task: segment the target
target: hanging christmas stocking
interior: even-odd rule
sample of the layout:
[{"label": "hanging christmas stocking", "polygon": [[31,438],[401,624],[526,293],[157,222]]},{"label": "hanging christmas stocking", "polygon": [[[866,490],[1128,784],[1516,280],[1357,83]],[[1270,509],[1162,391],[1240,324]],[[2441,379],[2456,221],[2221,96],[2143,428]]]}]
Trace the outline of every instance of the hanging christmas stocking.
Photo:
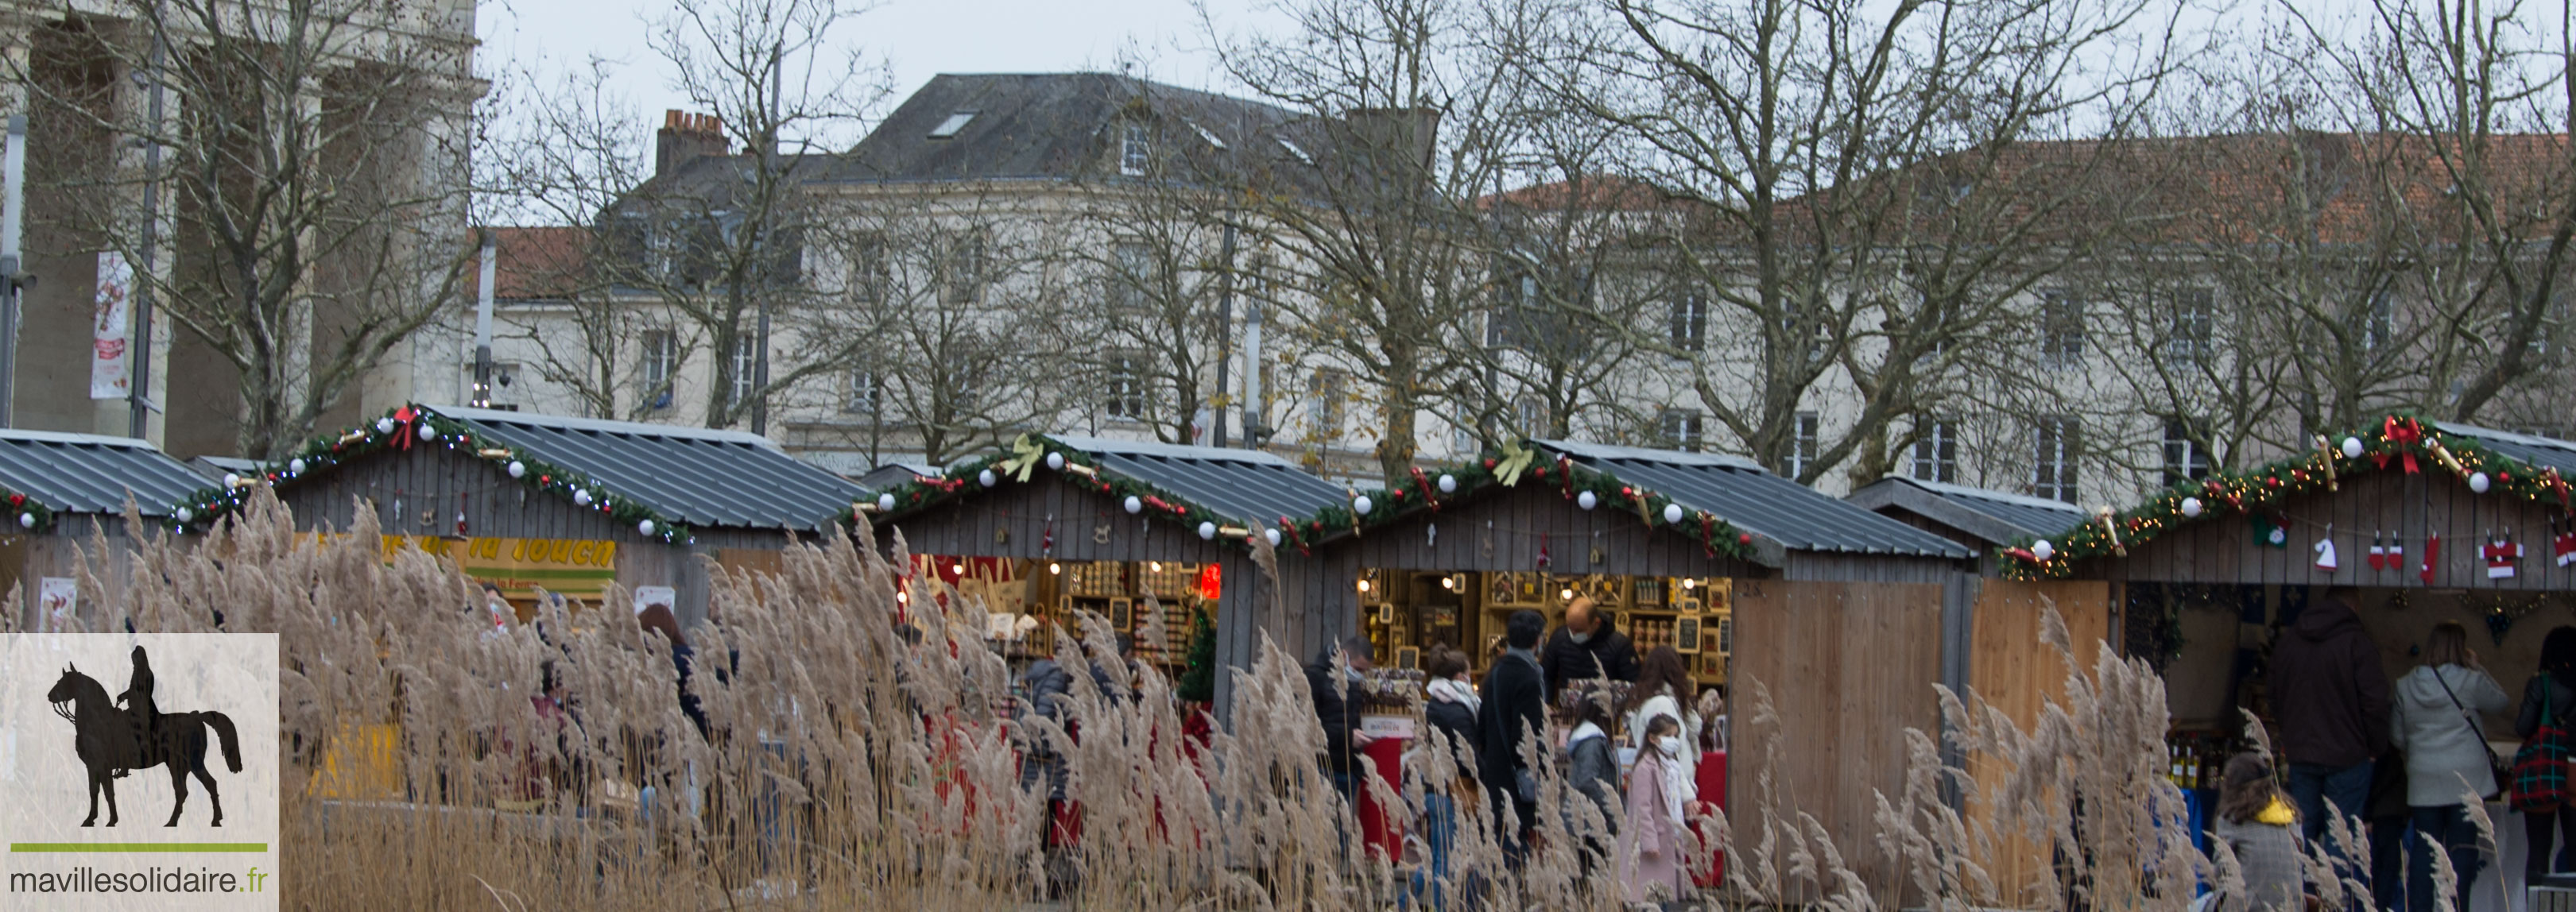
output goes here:
[{"label": "hanging christmas stocking", "polygon": [[2420,575],[2425,585],[2431,586],[2436,575],[2438,556],[2440,545],[2440,537],[2438,533],[2429,533],[2422,561]]},{"label": "hanging christmas stocking", "polygon": [[2380,571],[2387,568],[2387,550],[2383,544],[2381,532],[2375,531],[2373,542],[2368,551],[2367,563],[2371,570]]},{"label": "hanging christmas stocking", "polygon": [[2259,544],[2277,548],[2287,548],[2287,527],[2278,518],[2261,512],[2249,513],[2249,519]]},{"label": "hanging christmas stocking", "polygon": [[2330,536],[2316,541],[2313,546],[2316,556],[2314,563],[2316,569],[2330,573],[2337,571],[2339,567],[2335,545]]},{"label": "hanging christmas stocking", "polygon": [[2386,563],[2387,569],[2402,572],[2404,568],[2405,554],[2402,537],[2392,535],[2388,541]]},{"label": "hanging christmas stocking", "polygon": [[2488,579],[2506,579],[2516,576],[2517,562],[2522,555],[2521,545],[2512,541],[2509,535],[2500,539],[2490,539],[2480,550],[2482,559],[2486,562]]}]

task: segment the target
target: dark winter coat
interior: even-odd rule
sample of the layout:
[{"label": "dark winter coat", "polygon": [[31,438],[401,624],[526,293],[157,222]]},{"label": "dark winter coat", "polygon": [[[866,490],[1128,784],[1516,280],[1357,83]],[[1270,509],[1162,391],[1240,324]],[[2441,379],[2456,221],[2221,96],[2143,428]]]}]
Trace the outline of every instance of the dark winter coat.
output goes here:
[{"label": "dark winter coat", "polygon": [[2562,726],[2576,716],[2576,688],[2555,674],[2542,674],[2533,676],[2526,684],[2515,724],[2515,730],[2518,738],[2529,739],[2541,726],[2545,711],[2552,711]]},{"label": "dark winter coat", "polygon": [[[1426,721],[1432,730],[1444,733],[1459,747],[1474,755],[1482,755],[1477,715],[1462,704],[1436,699],[1426,699],[1424,703]],[[1463,766],[1459,771],[1467,786],[1472,787],[1476,780],[1477,769]]]},{"label": "dark winter coat", "polygon": [[1495,662],[1486,677],[1481,693],[1482,702],[1477,720],[1478,744],[1478,778],[1495,801],[1513,800],[1524,826],[1534,825],[1535,802],[1522,802],[1516,793],[1514,772],[1528,768],[1519,747],[1526,732],[1539,739],[1542,756],[1546,750],[1545,679],[1533,656],[1524,651],[1512,650]]},{"label": "dark winter coat", "polygon": [[1615,630],[1608,617],[1602,617],[1595,633],[1585,643],[1576,643],[1568,631],[1560,626],[1542,643],[1539,657],[1549,695],[1561,692],[1566,680],[1591,678],[1605,674],[1612,681],[1635,682],[1639,672],[1638,658],[1629,637]]},{"label": "dark winter coat", "polygon": [[1360,714],[1350,706],[1346,694],[1360,685],[1345,678],[1336,686],[1336,669],[1330,657],[1320,657],[1305,668],[1308,685],[1326,741],[1327,767],[1335,774],[1347,775],[1352,772],[1354,751],[1352,735],[1360,722]]},{"label": "dark winter coat", "polygon": [[2353,611],[2341,602],[2329,601],[2307,607],[2292,627],[2278,635],[2274,647],[2269,687],[2274,715],[2278,721],[2280,753],[2289,762],[2345,769],[2370,761],[2389,748],[2392,693],[2378,649]]}]

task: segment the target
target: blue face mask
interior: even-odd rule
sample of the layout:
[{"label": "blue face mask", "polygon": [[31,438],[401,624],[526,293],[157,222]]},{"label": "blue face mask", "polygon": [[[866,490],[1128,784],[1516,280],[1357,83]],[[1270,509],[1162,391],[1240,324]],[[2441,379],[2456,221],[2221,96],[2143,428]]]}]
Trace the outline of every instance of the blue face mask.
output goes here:
[{"label": "blue face mask", "polygon": [[1588,642],[1592,635],[1590,632],[1571,632],[1569,635],[1572,642],[1579,645]]}]

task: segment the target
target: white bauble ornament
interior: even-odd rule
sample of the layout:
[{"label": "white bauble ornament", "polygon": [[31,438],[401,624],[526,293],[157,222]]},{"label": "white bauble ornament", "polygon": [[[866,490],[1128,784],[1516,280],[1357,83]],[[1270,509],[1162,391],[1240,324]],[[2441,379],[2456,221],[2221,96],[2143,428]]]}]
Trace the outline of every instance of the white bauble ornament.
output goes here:
[{"label": "white bauble ornament", "polygon": [[593,502],[593,498],[589,491],[585,489],[577,489],[572,497],[576,505],[587,506]]},{"label": "white bauble ornament", "polygon": [[175,514],[175,518],[181,523],[187,523],[193,521],[193,511],[186,507],[180,507]]},{"label": "white bauble ornament", "polygon": [[2180,504],[2181,513],[2187,518],[2198,518],[2203,511],[2203,504],[2197,497],[2185,497]]},{"label": "white bauble ornament", "polygon": [[2348,436],[2341,442],[2341,451],[2346,458],[2358,459],[2363,455],[2364,445],[2357,437]]},{"label": "white bauble ornament", "polygon": [[514,460],[507,465],[507,474],[514,479],[523,478],[526,472],[526,467],[523,462]]},{"label": "white bauble ornament", "polygon": [[1668,503],[1663,511],[1664,520],[1669,524],[1679,524],[1683,519],[1685,512],[1679,504]]},{"label": "white bauble ornament", "polygon": [[379,433],[389,433],[393,431],[397,423],[390,417],[379,418],[376,423],[376,427]]},{"label": "white bauble ornament", "polygon": [[1444,473],[1438,478],[1437,483],[1438,490],[1443,494],[1454,493],[1457,488],[1457,482],[1454,476]]},{"label": "white bauble ornament", "polygon": [[1067,463],[1063,454],[1059,452],[1048,452],[1045,458],[1045,463],[1050,470],[1061,471]]},{"label": "white bauble ornament", "polygon": [[418,426],[417,436],[424,441],[431,441],[437,439],[438,433],[436,429],[425,423]]},{"label": "white bauble ornament", "polygon": [[290,461],[288,466],[290,474],[300,475],[306,471],[307,464],[301,457]]},{"label": "white bauble ornament", "polygon": [[241,479],[237,474],[231,473],[227,473],[223,479],[226,488],[235,488],[240,486]]},{"label": "white bauble ornament", "polygon": [[36,524],[36,517],[31,511],[20,514],[19,523],[23,528],[32,529]]},{"label": "white bauble ornament", "polygon": [[895,507],[896,499],[894,495],[890,493],[881,493],[878,498],[877,503],[878,507],[881,512],[891,511]]},{"label": "white bauble ornament", "polygon": [[1577,505],[1584,510],[1592,510],[1598,505],[1598,499],[1594,493],[1588,490],[1578,493],[1576,500]]},{"label": "white bauble ornament", "polygon": [[2491,487],[2491,479],[2485,472],[2475,472],[2468,478],[2468,484],[2473,492],[2481,494],[2487,493]]},{"label": "white bauble ornament", "polygon": [[1140,513],[1143,507],[1141,499],[1133,494],[1124,498],[1122,505],[1125,512],[1132,515]]},{"label": "white bauble ornament", "polygon": [[1217,532],[1217,527],[1212,521],[1204,521],[1198,525],[1198,535],[1204,540],[1212,540],[1215,536]]},{"label": "white bauble ornament", "polygon": [[1281,543],[1282,539],[1282,534],[1278,528],[1265,529],[1265,537],[1269,544],[1275,547]]},{"label": "white bauble ornament", "polygon": [[988,488],[998,485],[998,479],[995,473],[989,469],[985,469],[979,472],[978,481],[981,486]]},{"label": "white bauble ornament", "polygon": [[639,534],[650,537],[656,533],[656,523],[650,519],[640,520],[637,527]]},{"label": "white bauble ornament", "polygon": [[2041,561],[2050,560],[2055,554],[2053,546],[2049,541],[2043,539],[2034,543],[2031,548],[2031,553]]},{"label": "white bauble ornament", "polygon": [[1373,501],[1368,496],[1362,495],[1355,498],[1352,502],[1352,508],[1357,515],[1366,516],[1373,508]]}]

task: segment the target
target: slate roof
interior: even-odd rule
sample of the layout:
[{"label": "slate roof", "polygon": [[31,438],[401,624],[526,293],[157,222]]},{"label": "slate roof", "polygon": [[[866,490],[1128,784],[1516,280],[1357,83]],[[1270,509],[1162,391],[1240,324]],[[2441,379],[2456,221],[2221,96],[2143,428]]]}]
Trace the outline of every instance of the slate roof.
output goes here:
[{"label": "slate roof", "polygon": [[2432,422],[2441,432],[2475,439],[2488,448],[2538,467],[2556,467],[2563,477],[2576,478],[2576,442],[2540,437],[2447,422]]},{"label": "slate roof", "polygon": [[2053,536],[2084,521],[2087,515],[2077,506],[2063,502],[1970,487],[1892,476],[1859,489],[1845,500],[1872,512],[1892,507],[1920,515],[1975,536],[1994,546],[2025,537],[2035,538]]},{"label": "slate roof", "polygon": [[1789,550],[1966,558],[1973,555],[1963,546],[1772,474],[1748,461],[1730,456],[1541,440],[1534,445],[1670,498],[1687,508],[1707,511],[1741,529],[1776,541]]},{"label": "slate roof", "polygon": [[1276,455],[1253,450],[1191,446],[1050,434],[1050,440],[1090,455],[1103,470],[1159,488],[1255,529],[1271,526],[1282,516],[1300,519],[1322,508],[1345,502],[1345,490]]},{"label": "slate roof", "polygon": [[[921,181],[1066,179],[1096,173],[1108,164],[1121,137],[1116,130],[1131,112],[1146,111],[1164,150],[1186,150],[1202,161],[1242,169],[1295,160],[1295,155],[1277,142],[1283,135],[1311,150],[1317,141],[1292,112],[1271,105],[1106,73],[1040,73],[1032,74],[939,74],[919,89],[845,155],[830,163],[823,179],[841,181]],[[933,138],[931,132],[952,116],[966,112],[975,114],[953,137]]]},{"label": "slate roof", "polygon": [[142,516],[167,516],[172,506],[206,484],[203,476],[144,441],[128,438],[18,430],[0,431],[0,487],[25,494],[57,512],[120,515],[130,492]]},{"label": "slate roof", "polygon": [[611,492],[691,526],[814,531],[858,500],[873,496],[865,487],[790,456],[766,438],[749,433],[432,405],[428,410],[470,426],[476,435],[499,441],[532,457],[589,475]]}]

